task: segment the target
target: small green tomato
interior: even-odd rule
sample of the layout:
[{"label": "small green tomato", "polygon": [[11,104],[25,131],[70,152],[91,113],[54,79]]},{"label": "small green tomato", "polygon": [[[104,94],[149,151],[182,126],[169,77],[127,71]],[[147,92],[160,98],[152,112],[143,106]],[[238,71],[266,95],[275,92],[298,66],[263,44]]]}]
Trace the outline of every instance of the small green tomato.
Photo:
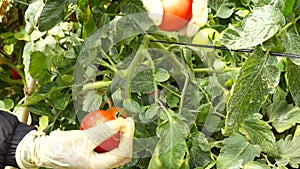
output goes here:
[{"label": "small green tomato", "polygon": [[215,60],[213,63],[213,68],[218,72],[223,72],[225,68],[225,66],[223,62],[221,61]]},{"label": "small green tomato", "polygon": [[205,29],[201,29],[193,38],[192,43],[194,44],[205,45],[209,45],[213,43],[211,42],[219,36],[219,32],[212,28],[203,28]]}]

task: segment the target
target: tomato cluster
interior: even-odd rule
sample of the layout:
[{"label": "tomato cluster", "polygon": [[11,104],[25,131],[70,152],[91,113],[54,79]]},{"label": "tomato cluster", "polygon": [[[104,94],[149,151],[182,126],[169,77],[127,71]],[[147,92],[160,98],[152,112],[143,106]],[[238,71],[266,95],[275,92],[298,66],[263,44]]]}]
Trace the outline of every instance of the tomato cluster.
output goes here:
[{"label": "tomato cluster", "polygon": [[[81,123],[80,128],[82,130],[83,130],[96,126],[97,124],[112,120],[114,120],[116,116],[121,110],[122,109],[115,107],[113,107],[107,110],[96,110],[89,113],[84,117]],[[119,145],[120,137],[120,133],[117,133],[111,137],[103,142],[94,149],[95,152],[101,153],[108,152],[118,147]]]}]

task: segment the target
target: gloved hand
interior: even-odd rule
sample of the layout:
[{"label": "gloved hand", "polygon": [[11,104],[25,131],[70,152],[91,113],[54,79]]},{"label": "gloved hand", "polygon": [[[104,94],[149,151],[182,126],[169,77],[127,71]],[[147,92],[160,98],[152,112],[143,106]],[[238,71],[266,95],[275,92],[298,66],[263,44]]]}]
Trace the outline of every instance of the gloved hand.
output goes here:
[{"label": "gloved hand", "polygon": [[[130,118],[122,119],[124,118],[118,118],[115,120],[108,121],[86,130],[79,130],[63,131],[57,130],[50,133],[50,135],[45,135],[45,133],[36,131],[32,131],[25,136],[17,147],[16,154],[16,161],[20,168],[27,168],[25,169],[40,167],[56,168],[89,169],[101,169],[114,168],[126,164],[131,160],[132,154],[132,146],[134,130],[134,121]],[[120,142],[119,147],[109,152],[103,153],[97,153],[92,150],[99,145],[103,141],[120,131]]]},{"label": "gloved hand", "polygon": [[[194,36],[196,34],[200,27],[204,26],[207,22],[208,16],[208,1],[206,0],[193,0],[192,7],[192,16],[188,23],[180,30],[179,31],[180,34],[189,36],[190,37]],[[147,11],[149,16],[157,26],[161,24],[164,12],[162,2],[162,0],[141,0],[143,4],[143,5]]]}]

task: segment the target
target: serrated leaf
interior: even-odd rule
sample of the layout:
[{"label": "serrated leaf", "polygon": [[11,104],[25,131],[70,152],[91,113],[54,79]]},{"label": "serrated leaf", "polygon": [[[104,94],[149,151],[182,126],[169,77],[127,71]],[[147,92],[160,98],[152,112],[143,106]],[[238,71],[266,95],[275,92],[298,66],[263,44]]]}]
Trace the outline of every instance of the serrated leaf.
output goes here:
[{"label": "serrated leaf", "polygon": [[279,73],[278,69],[274,66],[266,65],[266,60],[267,58],[261,50],[256,50],[248,59],[244,64],[241,69],[241,73],[238,78],[233,88],[233,94],[230,96],[227,107],[227,117],[225,123],[225,134],[229,134],[235,131],[237,131],[241,123],[246,119],[252,116],[253,114],[258,113],[262,105],[265,101],[268,95],[275,89],[279,82]]},{"label": "serrated leaf", "polygon": [[258,146],[250,144],[245,137],[238,133],[234,133],[234,134],[230,136],[230,137],[223,140],[224,147],[221,148],[221,150],[220,154],[217,159],[217,168],[220,169],[229,169],[227,168],[235,169],[239,169],[250,161],[253,161],[255,157],[259,157],[260,153],[260,149]]},{"label": "serrated leaf", "polygon": [[269,121],[272,122],[272,126],[276,129],[277,132],[281,133],[287,130],[296,125],[296,123],[300,123],[300,108],[298,107],[294,107],[293,105],[289,104],[285,101],[277,101],[279,102],[275,102],[268,108],[268,112]]},{"label": "serrated leaf", "polygon": [[157,104],[154,104],[150,105],[150,106],[147,110],[145,116],[146,118],[150,119],[154,117],[157,113],[159,109],[159,106]]},{"label": "serrated leaf", "polygon": [[40,115],[46,115],[44,116],[54,117],[54,114],[53,116],[52,111],[48,104],[44,102],[39,102],[39,103],[32,105],[28,105],[27,108],[29,111],[35,114]]},{"label": "serrated leaf", "polygon": [[25,106],[32,105],[36,104],[41,101],[44,100],[54,92],[57,91],[58,85],[57,83],[53,82],[49,82],[45,84],[40,87],[37,92],[27,98],[24,104]]},{"label": "serrated leaf", "polygon": [[92,91],[88,91],[88,94],[87,92],[86,96],[83,101],[83,110],[89,112],[99,109],[101,104],[102,104],[102,96],[98,94],[93,90]]},{"label": "serrated leaf", "polygon": [[297,106],[300,106],[300,77],[299,79],[300,71],[300,66],[296,65],[291,59],[288,59],[287,62],[287,69],[286,67],[288,82],[288,87],[293,99],[293,100]]},{"label": "serrated leaf", "polygon": [[253,144],[260,145],[263,151],[267,153],[271,156],[274,156],[278,154],[277,150],[275,137],[272,131],[272,127],[266,122],[262,120],[261,121],[262,115],[258,114],[254,114],[252,118],[244,120],[244,121],[239,130],[242,134],[244,134],[249,141]]},{"label": "serrated leaf", "polygon": [[[185,163],[185,158],[184,160],[187,150],[187,146],[185,141],[182,141],[176,145],[171,149],[162,153],[161,154],[160,152],[158,156],[156,152],[154,156],[153,155],[148,166],[148,169],[166,169],[164,168],[180,169]],[[159,149],[159,145],[158,144],[155,151],[156,151]]]},{"label": "serrated leaf", "polygon": [[159,141],[156,146],[154,154],[149,165],[149,168],[175,168],[173,169],[179,168],[184,162],[184,158],[186,154],[187,148],[187,146],[185,140],[186,137],[188,132],[186,124],[183,121],[178,114],[173,114],[170,112],[166,112],[168,117],[168,120],[162,123],[160,123],[157,129],[157,134],[160,140]]},{"label": "serrated leaf", "polygon": [[242,25],[238,27],[234,27],[231,25],[220,34],[219,39],[220,43],[224,45],[230,49],[236,49],[247,48],[259,45],[273,36],[279,29],[281,25],[284,25],[285,19],[280,9],[269,5],[267,5],[262,7],[258,7],[254,9],[252,14],[248,15],[243,21]]},{"label": "serrated leaf", "polygon": [[200,167],[204,167],[208,165],[211,161],[210,152],[210,146],[204,134],[200,132],[195,132],[197,133],[193,133],[191,137],[191,145],[192,147],[190,149],[190,167],[193,168]]},{"label": "serrated leaf", "polygon": [[32,78],[37,79],[42,79],[50,75],[47,69],[46,63],[47,57],[44,53],[37,51],[33,52],[32,53],[30,59],[29,72]]},{"label": "serrated leaf", "polygon": [[144,69],[146,70],[142,70],[135,75],[131,82],[131,90],[132,92],[136,92],[141,94],[145,94],[149,93],[154,90],[153,74],[151,69]]},{"label": "serrated leaf", "polygon": [[180,99],[172,93],[170,92],[166,94],[166,98],[168,106],[173,107],[179,106],[178,105],[178,104],[180,101]]},{"label": "serrated leaf", "polygon": [[276,159],[276,161],[279,166],[281,165],[286,166],[288,163],[291,167],[295,168],[299,168],[300,160],[300,137],[298,136],[297,136],[292,139],[292,136],[290,135],[288,136],[287,136],[285,140],[282,139],[277,142],[277,143],[279,150],[280,155],[281,153],[281,158]]},{"label": "serrated leaf", "polygon": [[157,129],[157,134],[160,139],[159,143],[161,147],[160,150],[160,152],[168,151],[170,149],[183,140],[184,140],[187,135],[188,131],[188,129],[186,123],[183,121],[181,116],[171,111],[173,110],[165,110],[168,112],[164,112],[167,114],[167,121],[160,123]]},{"label": "serrated leaf", "polygon": [[143,5],[140,0],[122,0],[120,4],[120,8],[122,13],[127,14],[133,14],[143,12],[145,11],[143,7]]},{"label": "serrated leaf", "polygon": [[124,100],[123,104],[123,108],[130,113],[139,113],[141,108],[139,104],[139,103],[134,100],[130,99],[125,99],[127,100]]},{"label": "serrated leaf", "polygon": [[44,6],[40,16],[38,19],[38,27],[41,32],[49,30],[59,23],[60,22],[64,20],[66,13],[65,14],[65,9],[68,3],[68,0],[62,0],[64,1],[58,0],[50,0],[52,1],[48,1],[48,3]]},{"label": "serrated leaf", "polygon": [[231,16],[234,11],[235,7],[235,2],[230,0],[215,0],[213,1],[208,1],[209,5],[212,9],[216,11],[216,12],[215,16],[218,17],[223,18],[227,18]]},{"label": "serrated leaf", "polygon": [[[287,53],[294,54],[300,54],[300,47],[299,49],[300,43],[300,38],[299,34],[294,31],[292,29],[282,33],[283,44]],[[295,58],[290,59],[296,64],[299,66],[300,66],[300,62],[299,59]]]}]

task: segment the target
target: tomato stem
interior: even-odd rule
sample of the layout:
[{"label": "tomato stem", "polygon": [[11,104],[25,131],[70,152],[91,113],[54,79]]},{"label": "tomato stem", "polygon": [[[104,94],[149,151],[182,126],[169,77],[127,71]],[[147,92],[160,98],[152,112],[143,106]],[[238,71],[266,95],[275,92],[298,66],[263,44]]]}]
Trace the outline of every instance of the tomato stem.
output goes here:
[{"label": "tomato stem", "polygon": [[226,68],[221,72],[212,68],[198,68],[194,69],[194,72],[197,73],[221,73],[235,71],[239,71],[240,69],[240,67],[235,67],[233,68]]},{"label": "tomato stem", "polygon": [[158,89],[157,84],[155,78],[155,64],[153,60],[149,54],[149,52],[147,51],[145,51],[146,54],[145,55],[148,60],[150,63],[152,70],[153,81],[154,93],[154,97],[155,103],[158,103]]},{"label": "tomato stem", "polygon": [[125,71],[126,80],[125,89],[126,90],[125,94],[125,98],[130,98],[130,84],[133,78],[135,73],[134,72],[139,62],[140,62],[144,55],[143,56],[144,50],[148,47],[150,40],[151,39],[147,36],[145,36],[142,43],[137,51],[136,55],[134,57],[129,66]]},{"label": "tomato stem", "polygon": [[86,91],[96,89],[101,89],[109,87],[109,86],[111,83],[111,81],[96,81],[98,82],[89,83],[84,85],[82,89],[82,91]]},{"label": "tomato stem", "polygon": [[[297,17],[292,20],[292,21],[287,24],[281,29],[277,35],[278,37],[280,35],[290,27],[290,26],[295,25],[296,25],[297,21],[300,20],[300,16]],[[298,30],[296,29],[295,29],[296,31]]]}]

